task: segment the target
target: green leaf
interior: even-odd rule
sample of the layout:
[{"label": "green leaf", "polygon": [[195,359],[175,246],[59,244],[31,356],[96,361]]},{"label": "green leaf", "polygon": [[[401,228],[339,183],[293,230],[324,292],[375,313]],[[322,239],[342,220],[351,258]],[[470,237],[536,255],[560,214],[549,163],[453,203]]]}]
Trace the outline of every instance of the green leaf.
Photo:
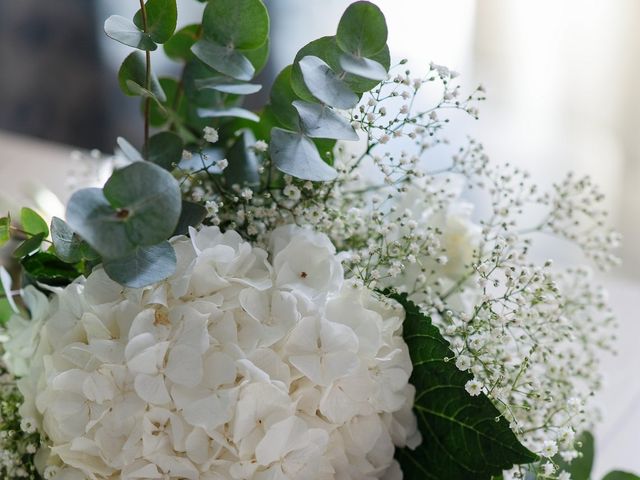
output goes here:
[{"label": "green leaf", "polygon": [[23,242],[14,250],[13,255],[16,259],[21,259],[30,255],[40,249],[42,243],[46,236],[44,233],[39,233],[29,238]]},{"label": "green leaf", "polygon": [[326,138],[355,141],[359,139],[358,135],[351,125],[349,121],[329,107],[323,105],[296,100],[292,103],[299,115],[302,128],[307,135],[313,138]]},{"label": "green leaf", "polygon": [[328,181],[337,178],[337,171],[323,161],[314,143],[306,136],[300,133],[291,132],[278,128],[273,128],[271,132],[271,141],[269,147],[269,152],[276,168],[284,173],[291,175],[297,178],[314,181]]},{"label": "green leaf", "polygon": [[327,105],[341,109],[349,109],[356,105],[359,99],[357,95],[353,92],[349,88],[323,60],[315,56],[306,56],[301,59],[299,64],[305,84],[313,96]]},{"label": "green leaf", "polygon": [[589,432],[582,432],[576,439],[576,443],[581,445],[578,449],[580,455],[569,463],[566,463],[559,454],[554,459],[555,463],[557,463],[560,469],[570,472],[572,480],[590,480],[594,461],[595,447],[595,441],[593,435]]},{"label": "green leaf", "polygon": [[[120,68],[118,75],[118,79],[121,90],[127,95],[132,96],[139,96],[141,91],[138,89],[132,91],[130,82],[134,82],[141,89],[146,83],[146,63],[145,56],[139,52],[132,52],[124,61]],[[150,84],[150,91],[161,101],[166,101],[166,96],[156,76],[152,73]]]},{"label": "green leaf", "polygon": [[200,33],[200,24],[193,24],[184,27],[176,32],[164,45],[165,54],[170,58],[177,61],[181,60],[188,61],[192,59],[193,55],[191,48],[195,42],[199,39]]},{"label": "green leaf", "polygon": [[[147,27],[146,31],[154,42],[161,44],[166,42],[173,34],[176,28],[177,20],[177,9],[176,0],[147,0],[145,7],[147,20]],[[134,17],[134,23],[140,30],[144,30],[142,11],[138,10]]]},{"label": "green leaf", "polygon": [[0,218],[0,247],[6,244],[10,239],[10,234],[11,220],[9,216]]},{"label": "green leaf", "polygon": [[203,14],[202,26],[205,37],[221,45],[241,49],[255,49],[266,43],[269,33],[269,16],[265,6],[261,0],[210,0]]},{"label": "green leaf", "polygon": [[149,162],[136,162],[126,167],[115,171],[105,185],[104,190],[93,188],[80,190],[72,195],[67,208],[67,220],[70,226],[74,230],[105,258],[119,258],[133,251],[139,246],[154,245],[169,237],[177,225],[181,208],[181,193],[178,183],[173,176],[162,168]]},{"label": "green leaf", "polygon": [[238,49],[238,51],[244,55],[252,64],[255,70],[255,74],[254,75],[261,71],[266,65],[269,57],[270,43],[268,38],[267,41],[259,47],[254,49]]},{"label": "green leaf", "polygon": [[504,418],[488,398],[483,394],[472,398],[465,390],[465,383],[474,377],[469,373],[458,370],[453,361],[446,362],[445,358],[454,359],[454,354],[436,326],[432,324],[430,318],[422,314],[414,303],[408,300],[406,294],[390,294],[390,298],[395,299],[405,308],[406,316],[403,326],[405,340],[408,346],[414,368],[410,381],[416,388],[415,410],[423,440],[422,444],[413,451],[406,448],[396,452],[405,477],[410,479],[459,480],[478,480],[489,479],[516,464],[526,464],[537,460],[537,456],[522,446]]},{"label": "green leaf", "polygon": [[117,137],[116,142],[122,153],[127,159],[133,162],[143,161],[144,159],[141,153],[123,137]]},{"label": "green leaf", "polygon": [[70,226],[60,218],[53,217],[51,227],[51,234],[56,255],[65,262],[70,263],[77,263],[84,259],[89,260],[95,260],[99,258],[98,254],[90,247],[88,243],[72,230]]},{"label": "green leaf", "polygon": [[348,54],[343,54],[340,58],[340,65],[343,70],[344,71],[357,76],[373,80],[381,81],[386,79],[387,75],[387,69],[379,63],[370,59],[362,57],[358,57]]},{"label": "green leaf", "polygon": [[0,265],[0,294],[3,294],[11,312],[19,313],[19,310],[13,298],[12,289],[12,278],[11,276],[4,266]]},{"label": "green leaf", "polygon": [[256,139],[252,131],[248,129],[243,129],[232,147],[227,153],[228,166],[223,172],[227,185],[237,184],[241,186],[245,185],[252,186],[259,185],[260,177],[258,170],[259,164],[258,159],[254,151],[251,147],[255,144]]},{"label": "green leaf", "polygon": [[164,241],[155,245],[138,247],[128,254],[118,258],[105,260],[103,264],[105,271],[111,279],[125,286],[133,288],[141,288],[165,279],[175,272],[176,264],[176,258],[174,249],[169,242]]},{"label": "green leaf", "polygon": [[[154,127],[160,127],[167,123],[168,119],[174,119],[183,122],[187,115],[187,103],[181,91],[178,99],[177,96],[179,88],[178,81],[172,78],[164,77],[159,79],[160,86],[166,95],[166,101],[162,103],[162,107],[157,105],[155,102],[151,104],[150,113],[150,124]],[[144,109],[144,102],[141,102],[141,109]]]},{"label": "green leaf", "polygon": [[201,117],[208,118],[219,118],[230,117],[241,118],[255,122],[259,122],[260,118],[257,115],[250,111],[242,108],[230,108],[226,109],[197,109],[198,113]]},{"label": "green leaf", "polygon": [[207,213],[207,209],[203,206],[199,204],[183,200],[182,205],[181,214],[176,228],[173,235],[187,235],[189,227],[198,227],[206,217]]},{"label": "green leaf", "polygon": [[213,69],[223,74],[238,80],[243,80],[247,81],[253,78],[255,70],[250,61],[241,53],[236,50],[208,40],[201,39],[192,46],[191,50],[197,58]]},{"label": "green leaf", "polygon": [[24,259],[21,263],[29,279],[35,282],[38,282],[53,286],[66,286],[82,274],[72,265],[61,260],[54,254],[43,252],[39,252]]},{"label": "green leaf", "polygon": [[372,3],[367,1],[358,1],[350,5],[343,14],[339,23],[336,36],[338,46],[344,51],[360,57],[368,57],[377,53],[386,45],[388,33],[387,27],[384,15],[378,7]]},{"label": "green leaf", "polygon": [[255,93],[261,90],[262,86],[258,84],[254,84],[243,82],[239,82],[226,77],[211,77],[213,78],[201,79],[196,79],[195,82],[196,87],[200,89],[210,89],[225,93],[241,95],[247,95]]},{"label": "green leaf", "polygon": [[282,70],[275,80],[271,90],[270,101],[272,111],[281,126],[287,129],[296,131],[300,129],[298,113],[294,107],[293,102],[300,99],[293,89],[291,84],[292,64]]},{"label": "green leaf", "polygon": [[634,474],[628,472],[620,471],[612,471],[605,476],[602,480],[640,480],[640,477]]},{"label": "green leaf", "polygon": [[45,220],[37,213],[33,210],[27,207],[23,207],[21,210],[20,217],[22,230],[31,235],[35,235],[43,233],[46,238],[49,234],[49,229]]},{"label": "green leaf", "polygon": [[149,138],[147,156],[147,160],[163,168],[168,171],[172,171],[182,158],[183,147],[183,143],[179,136],[171,132],[165,131],[157,134]]},{"label": "green leaf", "polygon": [[106,19],[104,26],[105,33],[111,38],[125,45],[141,50],[152,51],[157,49],[156,43],[152,40],[151,36],[143,32],[130,20],[122,16],[114,15]]}]

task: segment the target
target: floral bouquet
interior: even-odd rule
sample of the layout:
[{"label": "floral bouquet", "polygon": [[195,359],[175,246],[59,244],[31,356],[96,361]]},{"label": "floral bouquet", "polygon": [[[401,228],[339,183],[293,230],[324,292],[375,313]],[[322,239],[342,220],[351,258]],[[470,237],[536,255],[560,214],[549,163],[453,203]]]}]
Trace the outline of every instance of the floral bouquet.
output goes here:
[{"label": "floral bouquet", "polygon": [[[119,137],[114,172],[102,187],[78,190],[69,200],[65,220],[54,217],[50,225],[31,209],[23,209],[18,223],[7,217],[0,220],[0,242],[19,242],[14,253],[22,268],[21,287],[13,291],[7,270],[1,270],[5,300],[15,312],[4,327],[0,430],[2,478],[253,480],[404,479],[468,480],[523,478],[587,480],[594,445],[588,431],[597,417],[590,398],[599,385],[598,358],[611,347],[615,331],[606,298],[586,268],[553,268],[551,261],[536,263],[532,238],[547,233],[572,241],[600,269],[616,264],[617,235],[606,229],[601,195],[588,178],[569,177],[543,192],[518,167],[492,164],[475,140],[452,151],[448,166],[435,170],[429,161],[432,150],[449,148],[441,133],[457,110],[477,118],[482,87],[464,94],[454,72],[432,63],[426,76],[413,76],[404,61],[391,65],[384,14],[372,3],[358,0],[346,9],[334,34],[305,45],[274,81],[267,105],[255,112],[242,107],[244,99],[262,88],[251,80],[267,63],[269,19],[263,0],[208,0],[201,23],[176,30],[176,0],[143,0],[133,20],[114,15],[105,22],[106,35],[135,49],[123,62],[117,77],[125,94],[142,98],[145,142],[139,149]],[[156,78],[151,56],[161,43],[167,55],[184,66],[179,78]],[[470,189],[487,199],[488,213],[479,216],[466,198]],[[416,98],[424,92],[440,94],[428,110],[416,111]]]}]

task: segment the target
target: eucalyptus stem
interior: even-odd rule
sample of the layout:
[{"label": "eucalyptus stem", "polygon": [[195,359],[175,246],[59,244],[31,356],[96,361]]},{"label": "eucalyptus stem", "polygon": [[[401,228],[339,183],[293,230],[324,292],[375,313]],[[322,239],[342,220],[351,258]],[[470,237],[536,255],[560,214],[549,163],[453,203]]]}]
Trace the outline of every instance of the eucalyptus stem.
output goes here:
[{"label": "eucalyptus stem", "polygon": [[[149,122],[150,114],[151,98],[147,96],[144,101],[144,148],[143,150],[146,158],[148,152],[149,132]],[[150,91],[151,77],[151,55],[149,50],[145,50],[146,61],[145,84],[145,90]],[[147,15],[144,0],[140,0],[140,4],[143,27],[143,32],[148,33]]]}]

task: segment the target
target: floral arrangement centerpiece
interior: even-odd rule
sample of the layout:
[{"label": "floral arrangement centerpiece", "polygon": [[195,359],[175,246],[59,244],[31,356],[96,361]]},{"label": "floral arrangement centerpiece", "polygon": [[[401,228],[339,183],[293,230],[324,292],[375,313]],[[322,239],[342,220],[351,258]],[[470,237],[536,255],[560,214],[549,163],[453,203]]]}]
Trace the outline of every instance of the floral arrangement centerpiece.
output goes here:
[{"label": "floral arrangement centerpiece", "polygon": [[[134,49],[117,73],[124,94],[142,98],[145,143],[138,148],[119,137],[118,166],[103,186],[75,191],[63,219],[54,217],[50,225],[31,209],[23,208],[19,222],[0,219],[0,241],[20,241],[14,254],[22,268],[22,287],[13,291],[8,274],[2,269],[4,293],[15,312],[4,327],[0,417],[1,470],[3,478],[88,479],[326,480],[331,479],[580,479],[575,464],[585,465],[587,433],[596,417],[590,396],[599,387],[598,357],[611,347],[615,332],[605,296],[586,268],[556,268],[531,254],[533,235],[552,234],[573,242],[600,269],[616,264],[617,234],[606,229],[601,195],[589,179],[569,176],[548,191],[540,191],[519,168],[491,163],[477,141],[453,150],[449,166],[434,171],[428,161],[433,148],[448,148],[440,134],[456,111],[476,117],[483,88],[464,93],[453,71],[432,63],[426,76],[413,76],[405,61],[391,66],[385,18],[377,6],[362,0],[348,6],[334,34],[305,45],[272,84],[269,102],[256,112],[243,108],[244,99],[262,88],[252,80],[265,65],[269,49],[269,16],[262,0],[208,0],[201,22],[176,31],[176,0],[143,0],[133,20],[114,15],[105,22],[106,35]],[[163,44],[167,56],[183,65],[179,78],[156,78],[151,53]],[[478,216],[464,194],[472,188],[488,198],[489,214]],[[417,112],[415,99],[425,91],[441,95],[430,108]]]}]

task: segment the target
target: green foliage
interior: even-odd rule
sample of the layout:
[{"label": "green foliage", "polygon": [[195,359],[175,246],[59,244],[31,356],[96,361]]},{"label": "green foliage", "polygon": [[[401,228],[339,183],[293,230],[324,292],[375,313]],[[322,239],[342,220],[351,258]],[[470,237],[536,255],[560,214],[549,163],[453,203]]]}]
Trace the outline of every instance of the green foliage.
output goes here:
[{"label": "green foliage", "polygon": [[201,28],[199,24],[191,24],[179,30],[168,40],[164,44],[164,50],[167,56],[172,59],[178,61],[190,61],[193,57],[191,48],[195,42],[200,38]]},{"label": "green foliage", "polygon": [[82,273],[74,266],[59,259],[56,255],[45,252],[39,252],[23,259],[21,263],[28,280],[53,286],[64,286],[70,283]]},{"label": "green foliage", "polygon": [[4,246],[10,239],[11,219],[9,215],[5,217],[0,218],[0,247]]},{"label": "green foliage", "polygon": [[255,144],[256,139],[253,133],[250,129],[242,129],[232,148],[227,152],[228,167],[224,170],[223,175],[228,186],[236,184],[241,185],[245,184],[251,186],[255,186],[259,185],[260,179],[258,171],[259,163],[256,155],[251,147]]},{"label": "green foliage", "polygon": [[78,234],[73,231],[69,225],[60,218],[54,217],[51,224],[51,233],[53,242],[54,250],[58,258],[63,261],[69,263],[76,263],[85,260],[97,260],[99,256]]},{"label": "green foliage", "polygon": [[[143,86],[146,85],[146,65],[144,55],[139,52],[132,52],[124,61],[121,66],[118,75],[118,79],[121,90],[127,95],[132,96],[145,96],[145,90]],[[166,101],[166,96],[156,76],[152,73],[150,81],[150,92],[161,102]]]},{"label": "green foliage", "polygon": [[299,65],[303,78],[305,84],[313,96],[325,104],[334,107],[341,109],[348,109],[354,107],[360,98],[353,92],[323,60],[314,56],[305,56],[299,61]]},{"label": "green foliage", "polygon": [[45,220],[37,213],[33,210],[27,207],[22,207],[20,215],[20,220],[23,231],[30,235],[36,235],[42,233],[46,238],[49,234],[49,229]]},{"label": "green foliage", "polygon": [[125,45],[144,51],[152,51],[157,49],[157,45],[152,39],[150,35],[142,31],[130,20],[122,16],[114,15],[106,19],[104,26],[105,33],[111,38]]},{"label": "green foliage", "polygon": [[105,271],[109,277],[123,285],[134,288],[140,288],[162,280],[168,277],[175,271],[176,263],[176,258],[174,249],[167,241],[163,241],[155,245],[136,247],[126,255],[113,259],[106,259],[103,264]]},{"label": "green foliage", "polygon": [[602,480],[640,480],[640,477],[634,474],[628,472],[620,471],[612,471],[605,476]]},{"label": "green foliage", "polygon": [[454,354],[436,326],[432,324],[430,318],[422,314],[414,303],[408,300],[406,294],[389,294],[406,309],[406,318],[403,325],[405,340],[409,348],[414,368],[410,381],[416,388],[415,412],[418,418],[418,425],[423,437],[423,442],[416,450],[402,449],[397,451],[397,457],[402,467],[405,478],[416,479],[478,480],[489,479],[516,464],[532,463],[538,458],[520,443],[501,414],[485,395],[471,397],[465,390],[465,383],[473,378],[470,373],[459,371],[454,362],[444,360],[454,358]]},{"label": "green foliage", "polygon": [[296,100],[292,103],[299,116],[302,129],[309,137],[316,138],[326,138],[355,141],[359,138],[355,130],[347,120],[325,105],[323,105]]},{"label": "green foliage", "polygon": [[206,208],[199,204],[183,200],[180,217],[173,235],[187,235],[189,227],[196,227],[200,225],[205,218],[207,214]]},{"label": "green foliage", "polygon": [[160,44],[165,43],[173,34],[176,28],[177,18],[177,9],[176,0],[147,0],[145,5],[146,19],[146,30],[144,24],[142,10],[139,10],[134,17],[134,24],[141,30],[146,31],[153,41]]},{"label": "green foliage", "polygon": [[205,9],[202,22],[204,37],[224,47],[232,49],[255,49],[263,45],[267,40],[269,32],[269,19],[267,9],[261,0],[210,0]]},{"label": "green foliage", "polygon": [[339,47],[346,52],[359,57],[366,57],[374,55],[382,50],[386,44],[388,34],[387,27],[384,15],[377,6],[370,2],[366,1],[359,1],[350,5],[342,16],[337,29],[336,40]]},{"label": "green foliage", "polygon": [[595,443],[593,435],[589,432],[584,432],[575,440],[580,446],[579,450],[580,455],[569,463],[566,462],[558,455],[553,459],[560,469],[570,472],[572,480],[590,480],[594,461],[595,449]]},{"label": "green foliage", "polygon": [[328,181],[337,178],[337,171],[323,161],[315,145],[308,137],[301,133],[291,132],[278,128],[273,128],[271,132],[271,139],[269,151],[274,165],[282,172],[293,176],[297,178],[314,181]]},{"label": "green foliage", "polygon": [[192,46],[191,50],[194,55],[208,66],[223,74],[239,80],[249,80],[254,77],[255,70],[250,61],[241,53],[234,49],[228,48],[220,44],[205,39],[201,39]]},{"label": "green foliage", "polygon": [[171,132],[165,131],[152,136],[149,140],[147,155],[147,160],[171,172],[182,158],[183,147],[183,143],[180,137],[176,134]]},{"label": "green foliage", "polygon": [[290,65],[282,70],[276,78],[271,90],[270,101],[271,110],[280,125],[289,130],[299,130],[299,118],[296,110],[293,105],[293,102],[300,99],[296,94],[291,84],[292,66]]},{"label": "green foliage", "polygon": [[10,274],[4,267],[0,265],[0,296],[4,297],[0,301],[0,324],[4,324],[11,316],[15,312],[19,311],[11,294],[12,288],[12,279]]},{"label": "green foliage", "polygon": [[67,209],[67,218],[69,225],[99,253],[105,258],[119,258],[132,252],[138,247],[154,245],[169,237],[177,225],[181,207],[181,194],[177,181],[165,170],[149,162],[136,162],[115,172],[105,185],[104,190],[93,188],[80,190],[71,197]]},{"label": "green foliage", "polygon": [[377,61],[371,59],[354,56],[350,54],[344,54],[340,56],[339,61],[341,68],[346,72],[361,77],[373,80],[380,81],[384,80],[387,75],[387,69]]},{"label": "green foliage", "polygon": [[44,232],[36,234],[30,237],[24,241],[14,250],[13,254],[14,258],[19,259],[26,257],[39,250],[40,250],[42,243],[46,236]]},{"label": "green foliage", "polygon": [[262,86],[261,85],[235,81],[232,79],[224,77],[210,77],[212,78],[198,79],[195,82],[196,87],[200,89],[210,89],[225,93],[240,95],[247,95],[255,93],[261,90]]}]

